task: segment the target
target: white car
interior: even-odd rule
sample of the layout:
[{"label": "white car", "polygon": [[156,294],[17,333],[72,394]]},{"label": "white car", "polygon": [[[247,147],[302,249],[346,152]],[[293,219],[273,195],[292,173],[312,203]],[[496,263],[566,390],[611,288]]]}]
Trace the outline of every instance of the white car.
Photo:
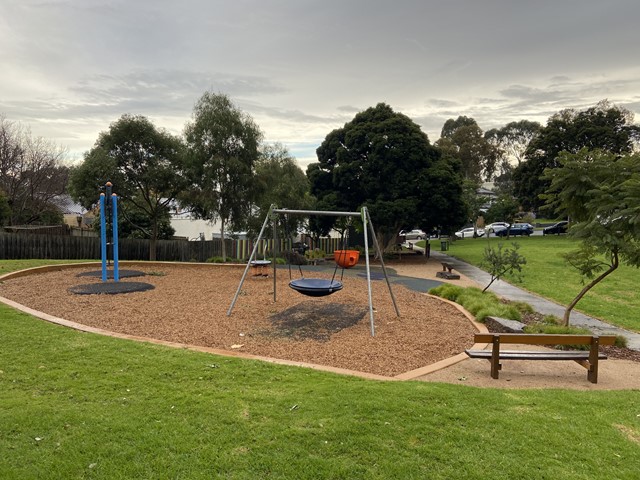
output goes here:
[{"label": "white car", "polygon": [[505,222],[495,222],[488,225],[486,225],[485,230],[488,231],[494,231],[502,229],[507,228],[511,225],[510,224]]},{"label": "white car", "polygon": [[485,226],[485,230],[487,233],[488,236],[492,233],[497,235],[498,233],[509,228],[510,224],[505,222],[495,222]]},{"label": "white car", "polygon": [[405,231],[404,230],[399,232],[399,236],[404,238],[406,241],[413,240],[422,240],[426,238],[427,238],[427,236],[424,231],[423,231],[419,229],[413,229],[415,230]]},{"label": "white car", "polygon": [[[468,227],[454,233],[457,238],[473,238],[474,236],[474,228],[472,227]],[[475,231],[476,235],[479,237],[483,236],[485,234],[485,230],[477,228]]]}]

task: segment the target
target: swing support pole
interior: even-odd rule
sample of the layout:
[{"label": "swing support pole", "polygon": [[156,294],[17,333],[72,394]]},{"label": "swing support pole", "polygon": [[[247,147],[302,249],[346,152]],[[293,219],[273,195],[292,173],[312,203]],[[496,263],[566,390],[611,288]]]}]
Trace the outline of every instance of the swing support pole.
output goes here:
[{"label": "swing support pole", "polygon": [[[243,273],[240,283],[229,308],[227,312],[227,316],[230,316],[233,308],[236,302],[241,290],[243,284],[246,278],[247,274],[252,262],[255,258],[258,247],[274,206],[275,205],[271,205],[269,210],[269,214],[267,215],[263,224],[257,240],[255,244],[246,267]],[[275,264],[275,257],[274,259],[274,266]]]},{"label": "swing support pole", "polygon": [[361,213],[361,217],[363,222],[364,240],[365,246],[365,260],[367,279],[370,323],[371,335],[373,338],[375,335],[375,328],[373,310],[372,292],[371,283],[371,279],[369,259],[368,239],[367,232],[367,214],[366,207],[362,207]]},{"label": "swing support pole", "polygon": [[[363,215],[366,215],[371,233],[372,238],[374,246],[376,250],[376,254],[379,256],[381,265],[383,272],[394,307],[396,313],[399,318],[400,314],[387,272],[382,253],[378,243],[374,228],[370,217],[367,208],[363,206]],[[366,225],[365,228],[366,231]]]},{"label": "swing support pole", "polygon": [[375,336],[375,331],[371,282],[371,275],[369,257],[369,251],[368,230],[370,230],[375,251],[379,258],[395,311],[399,318],[400,314],[391,286],[387,273],[383,258],[367,208],[363,206],[360,212],[322,211],[278,209],[273,203],[269,209],[241,279],[240,283],[229,308],[226,316],[230,316],[240,293],[252,261],[254,260],[257,250],[269,220],[272,219],[274,232],[273,261],[274,295],[274,303],[276,299],[276,262],[278,249],[277,244],[277,233],[276,216],[279,214],[292,214],[308,216],[360,217],[363,223],[365,250],[365,260],[367,279],[370,320],[371,336]]}]

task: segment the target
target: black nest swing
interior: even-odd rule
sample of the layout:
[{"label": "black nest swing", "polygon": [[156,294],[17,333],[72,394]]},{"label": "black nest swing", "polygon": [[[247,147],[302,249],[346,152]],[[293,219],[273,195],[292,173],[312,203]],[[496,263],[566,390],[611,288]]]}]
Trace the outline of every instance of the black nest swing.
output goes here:
[{"label": "black nest swing", "polygon": [[[332,278],[331,279],[315,278],[305,278],[300,265],[298,267],[300,272],[301,278],[289,281],[289,287],[298,292],[304,295],[314,297],[321,297],[330,295],[338,291],[342,290],[343,286],[342,280],[344,273],[344,266],[342,267],[342,271],[340,281],[335,279],[338,267],[338,263],[336,262]],[[341,242],[346,249],[347,242],[347,238],[343,230]],[[289,273],[291,279],[291,267],[290,254],[288,257]]]},{"label": "black nest swing", "polygon": [[333,279],[307,278],[299,278],[301,279],[292,280],[289,284],[290,288],[304,295],[315,297],[320,297],[329,295],[344,288],[342,282]]}]

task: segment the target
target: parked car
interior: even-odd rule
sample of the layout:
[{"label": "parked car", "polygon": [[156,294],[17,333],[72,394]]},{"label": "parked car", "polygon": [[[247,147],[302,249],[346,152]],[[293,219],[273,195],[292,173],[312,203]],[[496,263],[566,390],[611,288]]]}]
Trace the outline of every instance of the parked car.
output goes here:
[{"label": "parked car", "polygon": [[489,231],[492,232],[500,229],[507,228],[511,225],[510,224],[505,222],[495,222],[485,226],[485,231]]},{"label": "parked car", "polygon": [[422,240],[426,238],[427,238],[427,236],[425,232],[419,229],[413,229],[415,230],[405,231],[403,230],[399,232],[399,237],[404,237],[405,241],[414,240]]},{"label": "parked car", "polygon": [[551,226],[545,227],[543,230],[543,235],[556,234],[558,235],[563,233],[567,233],[568,227],[568,221],[560,221]]},{"label": "parked car", "polygon": [[528,223],[516,223],[507,228],[502,229],[495,232],[495,235],[503,237],[508,236],[529,236],[533,234],[534,229],[532,225]]},{"label": "parked car", "polygon": [[[454,235],[458,238],[473,238],[474,234],[474,228],[472,227],[468,227],[456,232],[455,233]],[[478,237],[482,237],[485,233],[485,230],[481,229],[475,229],[475,233]]]}]

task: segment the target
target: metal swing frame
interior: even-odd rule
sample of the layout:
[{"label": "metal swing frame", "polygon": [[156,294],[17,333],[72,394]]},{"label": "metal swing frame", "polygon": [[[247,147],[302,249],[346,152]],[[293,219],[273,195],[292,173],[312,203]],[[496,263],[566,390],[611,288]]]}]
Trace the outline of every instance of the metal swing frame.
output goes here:
[{"label": "metal swing frame", "polygon": [[[226,316],[230,316],[240,293],[250,267],[257,253],[258,246],[266,229],[269,219],[281,214],[311,216],[360,217],[363,223],[364,228],[365,260],[367,280],[371,336],[375,336],[374,314],[372,297],[371,276],[369,257],[368,228],[370,231],[375,251],[378,256],[388,288],[391,299],[397,316],[400,317],[400,313],[396,302],[383,258],[375,233],[367,207],[362,207],[360,212],[321,211],[278,209],[273,203],[269,209],[241,279],[240,283],[229,308]],[[274,244],[272,265],[273,267],[273,294],[274,302],[277,302],[277,273],[276,260],[277,256],[276,227],[276,223],[274,220]]]}]

